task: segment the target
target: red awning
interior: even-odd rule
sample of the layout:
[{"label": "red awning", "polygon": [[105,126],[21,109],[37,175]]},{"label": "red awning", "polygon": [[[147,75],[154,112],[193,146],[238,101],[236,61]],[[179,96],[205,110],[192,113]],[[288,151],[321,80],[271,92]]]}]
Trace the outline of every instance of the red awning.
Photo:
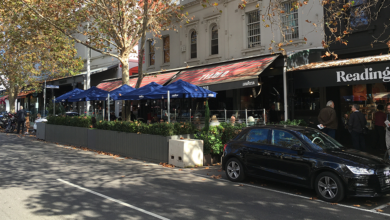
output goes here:
[{"label": "red awning", "polygon": [[[154,82],[161,85],[165,84],[168,81],[178,72],[177,71],[161,74],[150,76],[145,76],[143,79],[140,87],[142,87],[150,83],[150,82]],[[104,82],[97,85],[97,88],[110,92],[118,88],[122,85],[122,80],[116,80],[118,81]],[[129,83],[131,87],[135,87],[136,83],[138,79],[137,77],[129,79]]]},{"label": "red awning", "polygon": [[214,65],[210,67],[200,67],[195,69],[187,70],[182,71],[171,83],[172,83],[180,79],[189,83],[209,89],[213,91],[217,91],[241,88],[244,87],[253,87],[258,85],[258,75],[264,71],[278,56],[266,56],[268,57],[263,57],[249,60],[233,62],[225,64]]},{"label": "red awning", "polygon": [[23,91],[18,94],[17,99],[22,99],[27,97],[27,95],[28,95],[35,92],[35,90],[30,90],[32,91]]},{"label": "red awning", "polygon": [[[141,83],[140,88],[152,82],[154,82],[161,85],[165,84],[168,81],[176,74],[179,72],[177,71],[173,71],[175,72],[172,72],[160,74],[155,75],[147,76],[144,77]],[[136,77],[130,79],[129,84],[130,86],[135,88],[138,78]]]},{"label": "red awning", "polygon": [[5,100],[9,99],[8,98],[8,95],[1,97],[0,100],[0,104],[5,104]]},{"label": "red awning", "polygon": [[97,88],[110,92],[115,89],[120,87],[122,84],[122,80],[116,80],[118,81],[104,82],[97,85]]}]

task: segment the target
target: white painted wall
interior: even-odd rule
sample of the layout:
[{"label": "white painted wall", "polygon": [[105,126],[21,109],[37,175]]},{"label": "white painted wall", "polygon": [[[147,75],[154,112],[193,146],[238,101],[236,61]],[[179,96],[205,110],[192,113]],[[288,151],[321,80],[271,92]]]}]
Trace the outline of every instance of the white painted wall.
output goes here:
[{"label": "white painted wall", "polygon": [[[261,21],[261,46],[254,48],[247,48],[247,23],[246,13],[255,10],[263,10],[267,7],[268,1],[259,1],[249,0],[245,10],[238,9],[238,5],[242,0],[215,0],[219,4],[217,9],[211,7],[205,8],[202,7],[199,0],[184,0],[180,3],[185,6],[184,10],[188,12],[190,16],[195,15],[194,19],[187,24],[182,25],[178,32],[172,31],[168,31],[162,32],[162,35],[170,35],[170,63],[163,63],[162,39],[156,39],[156,44],[155,65],[149,66],[149,50],[148,43],[145,44],[145,64],[143,67],[143,72],[150,72],[181,67],[185,67],[186,63],[190,66],[199,65],[221,61],[230,60],[249,56],[267,54],[271,53],[268,49],[272,40],[272,34],[275,33],[275,43],[282,42],[283,40],[278,27],[274,27],[273,31],[269,28],[264,27]],[[323,38],[323,31],[322,27],[323,19],[323,9],[318,1],[309,1],[308,5],[298,10],[299,38],[283,47],[287,52],[318,47],[322,47],[321,42]],[[218,31],[219,55],[211,55],[211,27],[215,24],[219,27]],[[190,34],[192,30],[196,30],[198,34],[197,55],[197,59],[190,59]],[[152,39],[152,33],[147,33],[147,39]],[[260,8],[255,7],[259,2]],[[312,24],[317,23],[317,28]],[[311,23],[306,22],[306,20],[311,21]],[[218,12],[222,9],[222,13]],[[307,37],[307,41],[303,40]]]}]

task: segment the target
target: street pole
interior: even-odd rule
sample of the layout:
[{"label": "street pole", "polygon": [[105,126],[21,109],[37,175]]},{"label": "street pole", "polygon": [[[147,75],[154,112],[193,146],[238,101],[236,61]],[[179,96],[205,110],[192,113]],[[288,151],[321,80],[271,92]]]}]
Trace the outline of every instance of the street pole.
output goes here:
[{"label": "street pole", "polygon": [[53,98],[53,116],[55,116],[55,95]]},{"label": "street pole", "polygon": [[168,89],[167,94],[167,105],[168,117],[168,121],[170,124],[170,92]]},{"label": "street pole", "polygon": [[284,105],[284,118],[286,122],[288,119],[288,108],[287,91],[287,55],[285,51],[283,51],[284,64],[283,69],[283,87]]},{"label": "street pole", "polygon": [[107,111],[108,117],[108,121],[110,121],[110,94],[108,94],[108,113]]},{"label": "street pole", "polygon": [[103,101],[103,122],[105,118],[105,111],[106,105],[106,101]]},{"label": "street pole", "polygon": [[44,104],[43,108],[44,106],[43,111],[43,117],[45,117],[46,102],[46,81],[45,79],[44,90]]}]

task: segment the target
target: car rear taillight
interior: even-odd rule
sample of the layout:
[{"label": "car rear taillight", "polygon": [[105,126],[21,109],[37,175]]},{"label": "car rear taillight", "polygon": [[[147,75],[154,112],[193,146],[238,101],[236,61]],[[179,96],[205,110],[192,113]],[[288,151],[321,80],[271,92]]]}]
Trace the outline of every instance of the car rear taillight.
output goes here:
[{"label": "car rear taillight", "polygon": [[225,144],[224,147],[224,152],[226,150],[227,144]]}]

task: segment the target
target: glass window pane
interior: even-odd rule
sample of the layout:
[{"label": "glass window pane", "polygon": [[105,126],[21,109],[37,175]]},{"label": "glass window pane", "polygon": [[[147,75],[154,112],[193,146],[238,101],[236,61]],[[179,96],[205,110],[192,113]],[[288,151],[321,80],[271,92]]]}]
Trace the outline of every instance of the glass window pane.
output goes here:
[{"label": "glass window pane", "polygon": [[170,61],[170,51],[168,50],[164,50],[164,63],[169,63]]},{"label": "glass window pane", "polygon": [[197,56],[197,36],[196,31],[193,31],[191,34],[191,49],[190,47],[191,58],[196,58]]},{"label": "glass window pane", "polygon": [[167,49],[169,50],[170,44],[170,40],[169,36],[165,37],[163,39],[163,44],[164,50]]},{"label": "glass window pane", "polygon": [[300,140],[295,137],[295,136],[288,132],[279,130],[273,130],[272,137],[272,144],[276,146],[287,148],[291,148],[294,145],[298,145],[302,144]]},{"label": "glass window pane", "polygon": [[211,51],[212,49],[211,53],[212,55],[217,54],[218,54],[218,45],[214,45],[216,46],[212,46]]},{"label": "glass window pane", "polygon": [[268,142],[268,134],[269,130],[267,129],[253,129],[249,131],[246,137],[246,141],[249,142],[263,144],[267,144]]}]

